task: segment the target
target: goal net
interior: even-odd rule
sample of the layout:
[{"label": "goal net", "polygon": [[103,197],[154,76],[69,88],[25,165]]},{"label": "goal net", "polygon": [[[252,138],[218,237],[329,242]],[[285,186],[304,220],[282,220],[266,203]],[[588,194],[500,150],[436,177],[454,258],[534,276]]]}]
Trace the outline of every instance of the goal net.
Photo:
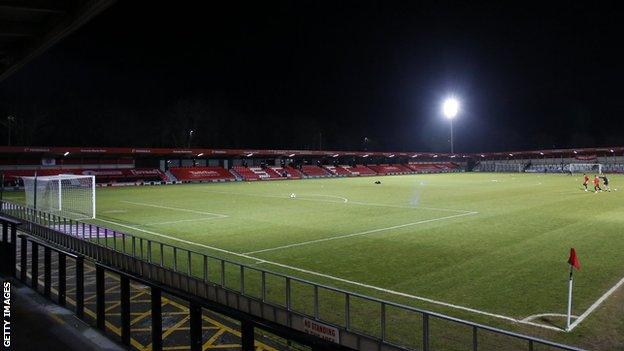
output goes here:
[{"label": "goal net", "polygon": [[524,165],[523,164],[515,163],[497,163],[496,162],[494,171],[497,172],[523,172]]},{"label": "goal net", "polygon": [[27,205],[34,208],[44,211],[54,213],[72,218],[79,219],[95,218],[95,176],[83,175],[57,175],[58,176],[23,177]]},{"label": "goal net", "polygon": [[587,163],[571,163],[565,168],[571,173],[593,173],[602,174],[602,164],[594,163],[593,164]]}]

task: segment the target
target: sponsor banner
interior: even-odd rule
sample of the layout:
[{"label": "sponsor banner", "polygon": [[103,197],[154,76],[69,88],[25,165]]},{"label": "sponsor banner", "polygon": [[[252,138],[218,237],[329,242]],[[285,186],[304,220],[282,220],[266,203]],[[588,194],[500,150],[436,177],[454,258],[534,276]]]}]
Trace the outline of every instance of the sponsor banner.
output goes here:
[{"label": "sponsor banner", "polygon": [[578,155],[580,156],[575,156],[575,159],[579,160],[588,161],[592,161],[597,159],[597,156],[595,155],[584,155],[582,156]]},{"label": "sponsor banner", "polygon": [[339,343],[339,330],[332,326],[304,317],[303,322],[304,331],[308,334],[316,336],[321,338],[325,340],[331,341],[335,343]]}]

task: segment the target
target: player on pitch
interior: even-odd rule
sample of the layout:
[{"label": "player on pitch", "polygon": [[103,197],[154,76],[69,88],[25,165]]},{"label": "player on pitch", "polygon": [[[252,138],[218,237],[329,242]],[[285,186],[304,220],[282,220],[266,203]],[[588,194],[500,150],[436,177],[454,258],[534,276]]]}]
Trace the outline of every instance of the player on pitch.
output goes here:
[{"label": "player on pitch", "polygon": [[602,192],[602,189],[600,187],[600,179],[596,174],[594,179],[594,181],[593,179],[595,193],[599,193],[597,192],[600,191]]},{"label": "player on pitch", "polygon": [[606,191],[610,192],[611,190],[609,186],[609,179],[605,176],[607,175],[602,175],[604,176],[598,177],[602,179],[605,190]]},{"label": "player on pitch", "polygon": [[588,190],[588,188],[587,188],[589,181],[589,177],[585,174],[583,174],[583,185],[585,189],[586,193]]}]

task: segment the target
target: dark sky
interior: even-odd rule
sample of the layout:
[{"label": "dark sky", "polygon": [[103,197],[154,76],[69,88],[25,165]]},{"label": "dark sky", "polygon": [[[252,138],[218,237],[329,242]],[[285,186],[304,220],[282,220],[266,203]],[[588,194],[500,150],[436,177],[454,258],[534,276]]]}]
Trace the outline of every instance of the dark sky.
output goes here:
[{"label": "dark sky", "polygon": [[591,7],[584,2],[510,8],[505,0],[493,5],[424,4],[413,1],[278,1],[166,2],[131,0],[118,3],[0,84],[0,115],[14,114],[18,118],[17,143],[27,145],[108,146],[187,146],[187,130],[194,129],[193,146],[217,147],[318,148],[320,132],[323,149],[363,149],[363,137],[370,138],[369,149],[390,150],[447,151],[449,123],[440,116],[440,101],[449,93],[460,97],[463,111],[455,122],[456,152],[622,145],[624,107],[622,29],[623,12],[613,7]]}]

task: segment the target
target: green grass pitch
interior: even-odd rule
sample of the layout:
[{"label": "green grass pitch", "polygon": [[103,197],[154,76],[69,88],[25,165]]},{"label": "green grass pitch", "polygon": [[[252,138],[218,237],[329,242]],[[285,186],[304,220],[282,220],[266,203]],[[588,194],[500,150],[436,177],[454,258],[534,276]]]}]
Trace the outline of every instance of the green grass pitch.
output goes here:
[{"label": "green grass pitch", "polygon": [[[624,176],[610,176],[612,192],[595,193],[582,191],[580,175],[466,173],[283,181],[196,184],[150,187],[101,188],[97,190],[97,224],[275,271],[369,295],[448,314],[454,316],[578,344],[590,345],[595,331],[602,328],[592,314],[577,328],[585,334],[560,332],[511,322],[502,317],[521,320],[538,314],[565,314],[569,266],[566,262],[569,249],[575,246],[583,269],[576,273],[573,314],[581,315],[597,300],[624,277]],[[551,316],[531,320],[546,325],[563,327],[563,317]],[[611,344],[623,341],[617,338]]]}]

